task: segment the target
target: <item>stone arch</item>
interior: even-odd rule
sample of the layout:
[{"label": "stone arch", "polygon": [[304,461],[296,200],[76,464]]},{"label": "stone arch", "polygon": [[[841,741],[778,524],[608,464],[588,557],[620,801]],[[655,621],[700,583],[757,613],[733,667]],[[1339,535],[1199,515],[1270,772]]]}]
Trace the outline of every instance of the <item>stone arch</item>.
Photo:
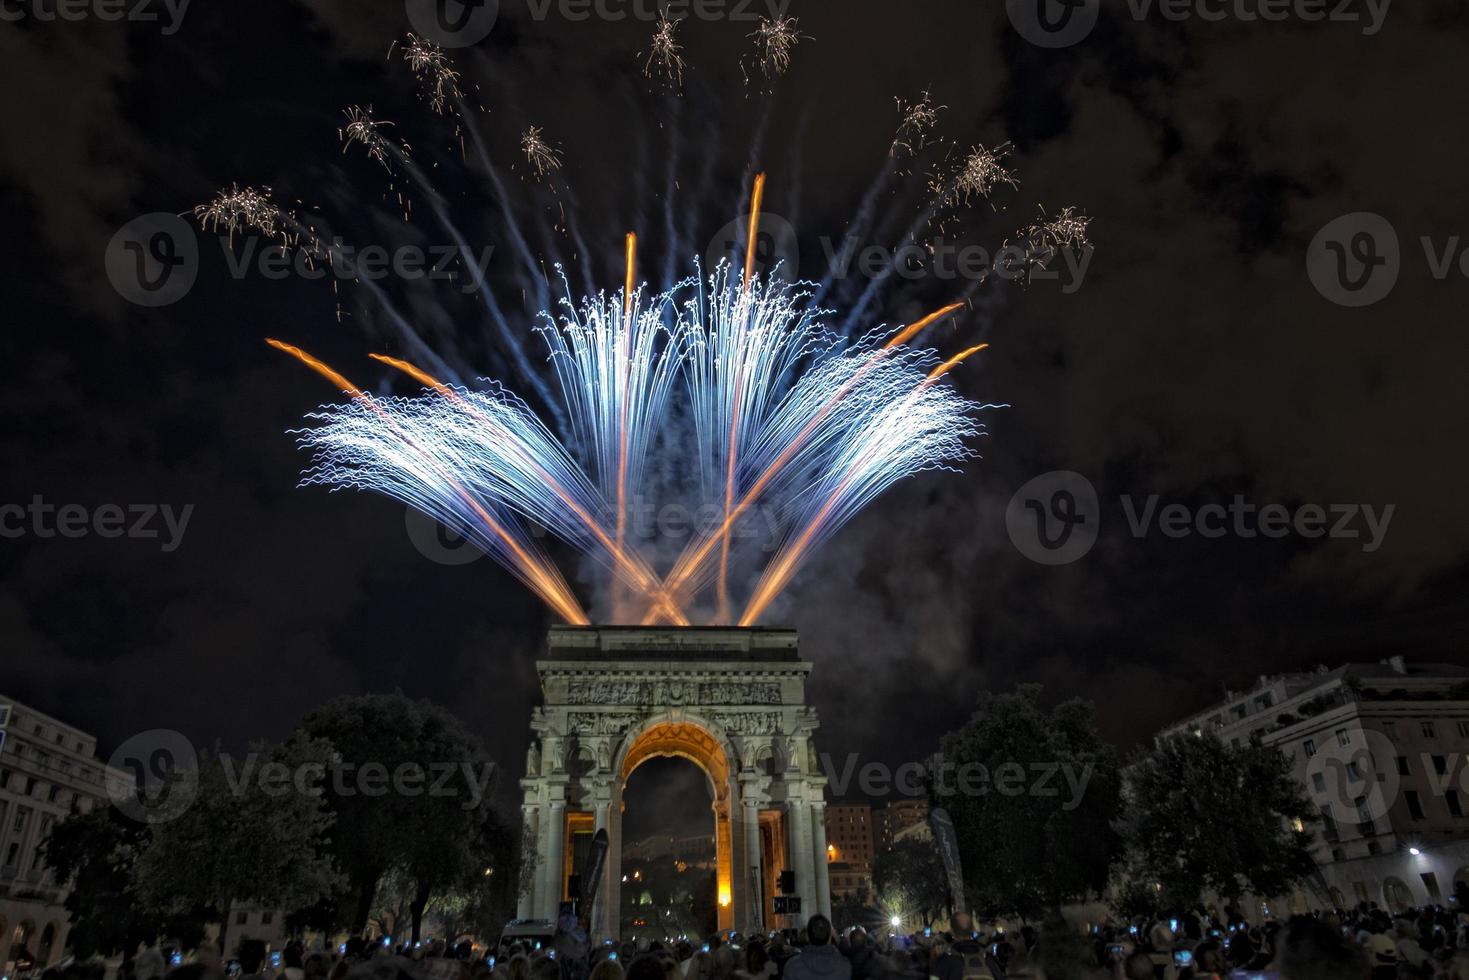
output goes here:
[{"label": "stone arch", "polygon": [[51,965],[60,953],[56,943],[61,933],[55,921],[47,923],[42,930],[34,952],[38,964],[45,966]]},{"label": "stone arch", "polygon": [[15,926],[10,937],[11,942],[8,958],[14,960],[23,952],[34,957],[35,952],[31,945],[35,937],[35,923],[29,919],[22,919]]},{"label": "stone arch", "polygon": [[[714,803],[720,928],[760,931],[767,923],[798,927],[808,915],[831,908],[825,854],[824,777],[813,761],[812,735],[820,723],[804,698],[810,664],[800,659],[794,630],[770,628],[649,628],[627,627],[552,627],[545,658],[537,661],[543,703],[532,712],[533,743],[527,754],[522,810],[528,845],[535,854],[517,909],[520,918],[553,918],[567,898],[585,898],[586,881],[575,895],[571,883],[596,865],[592,841],[605,830],[608,849],[587,924],[598,938],[615,937],[619,932],[623,794],[627,779],[645,760],[658,756],[682,757],[698,766],[707,778]],[[777,890],[777,879],[787,870],[794,874],[795,891]],[[775,898],[787,896],[777,912]]]},{"label": "stone arch", "polygon": [[1396,877],[1387,877],[1383,884],[1383,898],[1385,908],[1390,912],[1406,911],[1415,907],[1415,901],[1408,885]]}]

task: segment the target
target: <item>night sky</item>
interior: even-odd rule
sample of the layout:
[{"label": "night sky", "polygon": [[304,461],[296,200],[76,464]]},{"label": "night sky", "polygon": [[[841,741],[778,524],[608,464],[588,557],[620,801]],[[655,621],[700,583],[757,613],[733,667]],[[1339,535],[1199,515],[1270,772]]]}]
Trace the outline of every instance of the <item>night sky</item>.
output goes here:
[{"label": "night sky", "polygon": [[[1074,205],[1090,216],[1095,256],[1079,289],[992,281],[929,340],[949,353],[982,339],[993,347],[954,375],[966,395],[1011,406],[985,413],[989,433],[963,475],[925,474],[896,488],[820,553],[765,621],[800,627],[823,751],[895,762],[924,757],[985,691],[1039,682],[1049,698],[1092,698],[1106,736],[1127,745],[1263,673],[1390,656],[1463,663],[1466,621],[1466,282],[1456,251],[1469,245],[1469,194],[1464,177],[1469,11],[1454,2],[1393,3],[1375,35],[1358,23],[1168,21],[1109,1],[1090,37],[1055,51],[1026,42],[997,1],[792,0],[803,36],[789,73],[772,88],[741,79],[750,24],[692,20],[680,30],[689,69],[682,97],[642,76],[648,21],[572,20],[506,0],[487,39],[452,55],[485,111],[477,117],[517,214],[532,227],[570,211],[594,254],[545,252],[616,290],[623,231],[640,229],[659,269],[669,145],[679,146],[673,204],[698,246],[737,215],[750,162],[771,174],[766,206],[799,229],[802,273],[819,275],[823,236],[839,239],[887,158],[899,108],[927,88],[944,109],[936,132],[964,147],[1013,141],[1020,188],[975,205],[947,235],[993,247],[1045,210]],[[492,561],[439,565],[413,546],[401,504],[361,494],[295,488],[305,458],[286,431],[334,393],[262,341],[272,335],[314,350],[371,390],[408,390],[365,355],[395,348],[382,316],[361,288],[248,273],[235,282],[216,236],[198,231],[199,281],[177,304],[148,310],[112,288],[102,261],[114,232],[141,214],[185,213],[231,182],[269,187],[289,207],[316,208],[356,241],[445,241],[420,200],[405,230],[394,180],[336,139],[344,107],[369,104],[429,167],[472,245],[496,245],[487,270],[508,316],[529,325],[496,197],[466,173],[451,124],[424,106],[390,45],[410,28],[401,1],[193,0],[175,33],[156,23],[0,21],[0,263],[6,342],[0,504],[193,506],[182,539],[20,536],[0,538],[0,691],[99,735],[104,752],[142,729],[177,728],[199,744],[282,737],[309,708],[338,693],[401,691],[446,705],[519,777],[547,612]],[[1133,536],[1120,500],[1174,502],[1394,507],[1379,548],[1351,539]],[[1082,559],[1053,567],[1028,560],[1006,534],[1005,507],[1025,482],[1056,469],[1085,475],[1101,499],[1101,537]],[[1307,275],[1310,243],[1330,221],[1359,211],[1381,214],[1401,241],[1401,274],[1390,296],[1358,309],[1331,302]],[[513,383],[472,299],[402,288],[402,306],[430,335],[453,336],[466,364]],[[907,323],[969,285],[924,277],[885,293],[872,322]],[[555,190],[529,176],[517,140],[528,125],[542,126],[566,161]],[[879,198],[903,226],[923,198],[927,159]],[[658,804],[707,815],[707,798],[693,781]]]}]

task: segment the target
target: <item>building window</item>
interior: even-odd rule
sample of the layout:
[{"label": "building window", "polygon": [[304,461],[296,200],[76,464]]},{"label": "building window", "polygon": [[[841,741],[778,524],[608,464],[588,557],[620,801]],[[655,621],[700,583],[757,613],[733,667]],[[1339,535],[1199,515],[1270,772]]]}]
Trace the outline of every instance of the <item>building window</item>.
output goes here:
[{"label": "building window", "polygon": [[261,916],[261,926],[271,926],[273,923],[274,915],[274,911],[264,911]]},{"label": "building window", "polygon": [[1411,773],[1409,760],[1407,756],[1397,756],[1397,771],[1399,776],[1409,776]]},{"label": "building window", "polygon": [[1457,818],[1461,818],[1463,815],[1462,805],[1457,790],[1450,789],[1445,792],[1445,800],[1446,806],[1451,817]]},{"label": "building window", "polygon": [[1346,767],[1346,772],[1350,780],[1354,782],[1361,781],[1362,777],[1358,763],[1354,761],[1348,763]]},{"label": "building window", "polygon": [[1313,787],[1318,793],[1326,791],[1326,782],[1323,774],[1319,772],[1312,774]]},{"label": "building window", "polygon": [[1389,721],[1383,722],[1383,728],[1386,735],[1390,738],[1397,738],[1397,727],[1395,722]]},{"label": "building window", "polygon": [[1370,840],[1367,848],[1369,855],[1377,855],[1381,853],[1381,847],[1377,840]]},{"label": "building window", "polygon": [[1418,792],[1410,790],[1405,792],[1404,796],[1411,818],[1416,821],[1420,821],[1424,819],[1424,814]]},{"label": "building window", "polygon": [[1435,773],[1443,776],[1447,771],[1446,758],[1441,755],[1433,755],[1431,758],[1432,765]]},{"label": "building window", "polygon": [[1459,734],[1462,737],[1469,738],[1469,721],[1460,721],[1457,726]]},{"label": "building window", "polygon": [[16,865],[19,856],[20,844],[17,842],[11,844],[8,850],[5,862],[4,867],[11,868]]},{"label": "building window", "polygon": [[1433,722],[1429,721],[1425,721],[1420,723],[1420,730],[1423,737],[1431,739],[1436,737],[1436,730]]},{"label": "building window", "polygon": [[1339,746],[1345,747],[1351,745],[1351,734],[1349,730],[1345,729],[1338,729],[1335,734]]},{"label": "building window", "polygon": [[1314,739],[1307,739],[1304,744],[1304,751],[1306,758],[1313,758],[1317,752],[1317,748]]},{"label": "building window", "polygon": [[242,926],[247,924],[248,920],[248,912],[242,910],[237,912],[236,917],[236,924]]},{"label": "building window", "polygon": [[1426,873],[1422,873],[1420,877],[1431,900],[1436,903],[1441,899],[1441,891],[1435,874],[1431,872]]}]

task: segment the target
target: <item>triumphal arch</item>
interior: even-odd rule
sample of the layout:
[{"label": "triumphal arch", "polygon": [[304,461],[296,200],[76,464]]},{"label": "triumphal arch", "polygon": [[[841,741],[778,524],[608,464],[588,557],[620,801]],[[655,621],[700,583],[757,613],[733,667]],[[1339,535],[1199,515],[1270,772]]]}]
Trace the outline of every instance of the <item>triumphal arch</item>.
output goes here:
[{"label": "triumphal arch", "polygon": [[[590,917],[595,938],[615,938],[619,932],[623,798],[628,778],[644,761],[657,756],[679,756],[697,763],[707,776],[713,801],[719,928],[749,931],[799,924],[816,911],[831,914],[826,856],[824,786],[811,738],[819,719],[805,701],[805,682],[812,665],[799,658],[796,631],[776,628],[552,627],[545,658],[537,663],[544,703],[532,715],[533,739],[522,784],[525,828],[535,847],[534,871],[518,905],[521,918],[553,918],[583,870],[585,849],[574,844],[605,828],[610,846]],[[780,875],[792,871],[801,913],[774,915]]]}]

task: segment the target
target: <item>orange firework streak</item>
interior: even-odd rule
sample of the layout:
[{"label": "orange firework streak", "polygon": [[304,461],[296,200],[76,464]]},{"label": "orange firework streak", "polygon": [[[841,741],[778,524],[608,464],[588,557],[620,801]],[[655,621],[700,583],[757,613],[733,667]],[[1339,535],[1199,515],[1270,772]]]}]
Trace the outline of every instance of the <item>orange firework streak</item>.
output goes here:
[{"label": "orange firework streak", "polygon": [[[491,531],[506,545],[519,562],[528,585],[572,625],[590,625],[590,621],[554,571],[547,569],[524,549],[458,482],[433,463],[432,458],[400,432],[405,444],[430,462]],[[336,385],[353,399],[361,402],[395,426],[391,419],[372,398],[334,369],[297,347],[271,338],[266,338],[269,345],[290,355]]]},{"label": "orange firework streak", "polygon": [[[772,566],[762,578],[760,586],[747,607],[738,625],[742,627],[752,626],[788,582],[796,566],[810,546],[811,540],[830,514],[844,491],[852,482],[861,466],[853,466],[831,494],[814,519],[810,522],[797,540],[776,565]],[[987,348],[989,344],[981,344],[964,351],[935,368],[914,390],[908,398],[913,398],[970,356]]]},{"label": "orange firework streak", "polygon": [[[658,580],[646,566],[630,558],[622,547],[615,545],[598,522],[565,491],[556,479],[529,455],[521,454],[547,486],[587,528],[613,557],[616,562],[633,580],[636,586],[654,596],[658,608],[669,616],[676,625],[690,625],[686,615],[659,588]],[[369,357],[403,372],[429,387],[490,427],[503,432],[501,427],[453,389],[409,362],[388,356],[373,353]]]},{"label": "orange firework streak", "polygon": [[[714,535],[705,539],[695,550],[679,560],[673,573],[665,584],[670,596],[676,595],[687,580],[708,556],[716,542],[721,542],[725,552],[733,525],[749,508],[759,495],[800,450],[811,434],[851,389],[874,368],[883,354],[915,336],[927,327],[962,308],[964,304],[954,303],[935,311],[898,332],[843,385],[802,428],[771,464],[758,478],[736,507],[727,512],[726,518]],[[938,375],[930,375],[930,381],[944,373],[958,362],[988,345],[981,345],[964,353],[957,359],[942,365]]]},{"label": "orange firework streak", "polygon": [[[736,375],[728,441],[728,455],[725,494],[725,525],[731,526],[738,458],[736,435],[740,419],[741,396],[744,380],[744,363],[741,359]],[[745,324],[752,314],[748,298],[752,285],[756,253],[755,249],[766,178],[763,172],[755,176],[752,192],[752,201],[747,233],[747,243],[742,290],[746,303]],[[728,620],[728,568],[730,549],[730,539],[727,532],[720,535],[721,549],[718,583],[718,619]],[[743,333],[743,323],[740,337],[736,343],[737,349]]]},{"label": "orange firework streak", "polygon": [[[622,373],[622,388],[619,412],[619,450],[616,495],[616,552],[621,553],[625,545],[627,510],[626,506],[627,452],[627,427],[632,364],[632,325],[634,302],[633,289],[636,265],[636,234],[630,231],[625,238],[625,277],[623,321],[624,342],[622,349],[623,368]],[[620,591],[614,588],[612,596],[615,617],[619,619],[623,596]]]},{"label": "orange firework streak", "polygon": [[626,271],[624,301],[624,314],[623,387],[621,400],[619,424],[619,458],[617,484],[617,549],[621,552],[625,539],[626,513],[625,501],[627,466],[627,422],[632,354],[633,285],[635,276],[636,250],[636,233],[628,233],[625,242],[625,257]]}]

